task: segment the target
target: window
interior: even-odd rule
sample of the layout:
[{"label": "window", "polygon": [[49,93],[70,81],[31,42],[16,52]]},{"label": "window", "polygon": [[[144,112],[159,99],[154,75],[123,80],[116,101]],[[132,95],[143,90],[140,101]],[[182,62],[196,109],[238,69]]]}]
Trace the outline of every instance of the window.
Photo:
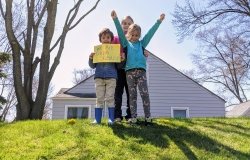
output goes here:
[{"label": "window", "polygon": [[187,107],[171,107],[171,117],[174,118],[189,118],[189,108]]},{"label": "window", "polygon": [[78,119],[89,118],[90,116],[90,106],[65,106],[65,118],[69,119],[74,118],[76,119],[77,117]]}]

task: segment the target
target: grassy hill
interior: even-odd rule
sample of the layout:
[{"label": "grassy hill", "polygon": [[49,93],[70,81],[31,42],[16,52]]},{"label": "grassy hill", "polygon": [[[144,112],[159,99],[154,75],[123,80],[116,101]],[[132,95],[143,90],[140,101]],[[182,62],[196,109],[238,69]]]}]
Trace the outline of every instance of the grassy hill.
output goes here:
[{"label": "grassy hill", "polygon": [[250,159],[250,119],[244,118],[237,119],[215,118],[196,118],[194,119],[156,119],[154,126],[131,126],[125,123],[108,127],[105,119],[102,125],[96,126],[91,125],[89,120],[77,120],[75,124],[71,125],[65,120],[41,121],[28,121],[18,122],[10,124],[0,123],[0,160],[10,160],[21,159],[25,160],[48,159],[55,159],[59,160],[70,159],[102,159],[106,160],[115,159],[123,160],[128,159],[148,159],[152,160],[157,159],[195,159],[238,159],[242,160],[246,159]]}]

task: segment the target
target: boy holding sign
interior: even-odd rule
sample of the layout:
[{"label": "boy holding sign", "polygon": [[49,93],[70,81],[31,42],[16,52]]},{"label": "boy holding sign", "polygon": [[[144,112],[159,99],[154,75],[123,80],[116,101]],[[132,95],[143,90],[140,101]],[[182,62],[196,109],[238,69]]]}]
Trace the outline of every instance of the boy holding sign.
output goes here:
[{"label": "boy holding sign", "polygon": [[114,96],[116,84],[117,75],[117,71],[118,63],[122,63],[119,61],[124,59],[124,55],[120,55],[120,50],[119,45],[115,46],[114,44],[111,44],[114,37],[112,32],[107,28],[104,28],[99,34],[99,41],[103,44],[95,47],[95,52],[90,54],[89,59],[89,66],[94,69],[95,67],[95,73],[94,80],[95,78],[96,96],[97,98],[95,112],[95,119],[93,123],[96,124],[100,124],[101,122],[102,115],[102,111],[105,105],[105,103],[108,108],[109,117],[108,124],[112,125],[114,122]]}]

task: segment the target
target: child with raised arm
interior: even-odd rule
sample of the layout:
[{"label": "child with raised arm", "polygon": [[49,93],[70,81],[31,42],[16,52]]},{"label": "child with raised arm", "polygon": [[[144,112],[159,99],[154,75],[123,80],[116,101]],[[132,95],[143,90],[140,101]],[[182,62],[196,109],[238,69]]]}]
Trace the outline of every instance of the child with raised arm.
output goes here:
[{"label": "child with raised arm", "polygon": [[[127,100],[127,106],[125,119],[128,121],[132,120],[131,119],[131,115],[129,101],[129,96],[128,87],[126,79],[126,73],[124,67],[121,67],[123,68],[117,70],[117,79],[115,93],[115,122],[120,122],[123,120],[122,111],[121,106],[122,108],[122,100],[124,91],[124,87],[125,89]],[[121,24],[123,31],[126,35],[128,29],[130,25],[134,23],[133,19],[130,16],[126,16],[126,17],[122,19]],[[114,37],[113,43],[118,44],[120,44],[119,37],[115,36]],[[122,52],[126,54],[126,50],[121,47],[121,54]]]},{"label": "child with raised arm", "polygon": [[[119,68],[120,67],[118,63],[110,63],[106,62],[98,63],[93,63],[93,57],[95,53],[91,53],[89,57],[89,66],[94,69],[95,67],[95,73],[94,77],[95,81],[96,95],[97,101],[96,99],[95,117],[94,124],[100,124],[101,122],[102,115],[102,111],[105,106],[105,103],[108,108],[109,117],[108,122],[108,124],[113,124],[114,122],[114,96],[116,84],[117,74],[117,68]],[[114,36],[112,32],[107,28],[104,28],[99,34],[99,41],[103,44],[111,44],[113,40]],[[124,59],[124,55],[122,53],[121,57],[122,61]]]},{"label": "child with raised arm", "polygon": [[111,16],[113,19],[119,36],[120,42],[123,48],[127,47],[127,59],[125,67],[126,75],[129,91],[129,97],[132,120],[132,124],[137,122],[137,85],[142,99],[145,118],[145,122],[148,123],[152,122],[150,110],[150,102],[147,83],[146,70],[146,58],[143,53],[143,49],[141,48],[146,48],[151,39],[161,23],[165,19],[165,14],[161,14],[160,17],[143,38],[142,40],[139,40],[141,33],[141,29],[139,25],[135,24],[130,25],[127,32],[126,37],[123,31],[115,11],[111,11]]},{"label": "child with raised arm", "polygon": [[[126,114],[125,118],[127,122],[130,122],[131,120],[131,114],[129,102],[129,98],[128,85],[126,79],[126,75],[125,68],[123,67],[117,70],[117,79],[115,93],[115,122],[120,122],[123,120],[122,111],[122,100],[124,91],[124,87],[125,89],[127,101],[127,105]],[[134,21],[131,16],[125,16],[121,21],[121,26],[124,33],[125,34],[126,34],[130,25],[134,23]],[[119,37],[115,36],[114,37],[113,43],[116,44],[120,44]],[[122,47],[121,48],[121,53],[124,53],[126,58],[127,50],[127,49]],[[148,51],[144,49],[144,56],[148,57],[149,53]]]}]

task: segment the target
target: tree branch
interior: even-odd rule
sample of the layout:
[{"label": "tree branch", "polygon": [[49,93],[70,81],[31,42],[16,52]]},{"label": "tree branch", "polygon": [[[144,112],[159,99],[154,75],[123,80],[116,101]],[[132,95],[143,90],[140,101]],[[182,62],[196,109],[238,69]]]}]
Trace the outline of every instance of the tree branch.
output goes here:
[{"label": "tree branch", "polygon": [[[217,26],[219,22],[220,23],[224,22],[235,23],[239,24],[241,22],[237,22],[237,20],[240,20],[240,16],[243,17],[249,17],[250,15],[250,9],[249,2],[245,0],[228,0],[226,1],[213,1],[209,3],[211,5],[204,6],[207,8],[203,8],[200,10],[196,9],[194,5],[190,1],[186,1],[186,5],[183,7],[179,6],[181,5],[176,5],[176,8],[173,15],[174,16],[174,20],[172,22],[176,27],[178,31],[178,35],[180,38],[180,40],[185,37],[190,35],[196,31],[197,29],[212,23],[213,22],[217,22],[218,19],[218,23],[214,23],[212,24]],[[233,18],[232,20],[228,18]],[[247,23],[249,22],[244,22]]]},{"label": "tree branch", "polygon": [[[42,8],[41,13],[42,14],[38,14],[38,18],[36,23],[34,23],[33,28],[33,37],[31,47],[31,59],[33,60],[35,53],[37,42],[38,32],[39,26],[44,15],[48,5],[48,2],[46,1]],[[36,2],[38,3],[40,2]],[[38,5],[40,4],[36,4]]]},{"label": "tree branch", "polygon": [[70,30],[77,26],[82,20],[83,19],[95,9],[96,9],[97,6],[100,1],[101,0],[97,0],[97,2],[95,4],[89,11],[79,18],[79,20],[77,20],[77,22],[70,27],[69,30]]},{"label": "tree branch", "polygon": [[[51,80],[56,68],[60,62],[60,58],[63,50],[66,36],[68,31],[72,29],[84,19],[84,17],[94,10],[100,1],[101,0],[97,0],[97,1],[93,7],[77,21],[74,25],[69,28],[68,28],[74,20],[78,12],[78,10],[82,2],[82,0],[79,0],[76,4],[69,12],[66,19],[61,36],[60,36],[56,42],[50,50],[51,51],[60,43],[58,51],[53,63],[50,69],[49,74],[50,74],[49,79]],[[75,11],[73,15],[70,18],[70,16],[74,9],[74,11]]]},{"label": "tree branch", "polygon": [[4,11],[2,5],[2,0],[0,0],[0,11],[3,18],[4,20],[5,18],[5,16]]}]

